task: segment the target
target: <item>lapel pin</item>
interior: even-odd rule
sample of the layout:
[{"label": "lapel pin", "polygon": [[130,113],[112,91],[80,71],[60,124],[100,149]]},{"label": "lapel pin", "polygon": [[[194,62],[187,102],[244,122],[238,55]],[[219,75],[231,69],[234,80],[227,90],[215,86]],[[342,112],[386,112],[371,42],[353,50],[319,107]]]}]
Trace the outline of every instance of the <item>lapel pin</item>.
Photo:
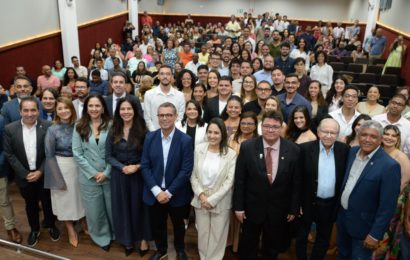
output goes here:
[{"label": "lapel pin", "polygon": [[263,153],[259,154],[259,158],[262,159],[263,158],[263,154],[261,154]]},{"label": "lapel pin", "polygon": [[370,165],[373,165],[373,162],[370,162]]},{"label": "lapel pin", "polygon": [[281,157],[281,160],[284,160],[284,157]]}]

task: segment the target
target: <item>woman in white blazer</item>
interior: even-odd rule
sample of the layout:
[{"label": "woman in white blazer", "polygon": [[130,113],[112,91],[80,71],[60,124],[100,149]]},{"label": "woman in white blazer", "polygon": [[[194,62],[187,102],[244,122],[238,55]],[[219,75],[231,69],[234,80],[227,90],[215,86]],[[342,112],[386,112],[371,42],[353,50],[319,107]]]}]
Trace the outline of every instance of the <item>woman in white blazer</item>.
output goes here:
[{"label": "woman in white blazer", "polygon": [[198,235],[198,249],[201,260],[216,260],[223,259],[229,227],[230,215],[236,159],[236,153],[227,146],[227,133],[223,120],[219,118],[214,118],[209,123],[207,130],[207,141],[196,146],[194,160],[194,167],[191,179],[191,183],[194,193],[194,197],[191,203],[195,210]]},{"label": "woman in white blazer", "polygon": [[202,119],[202,110],[200,104],[194,100],[190,100],[186,102],[185,112],[182,121],[178,121],[176,124],[176,128],[180,130],[184,133],[190,136],[193,140],[193,146],[194,150],[197,145],[206,141],[206,131],[207,125]]}]

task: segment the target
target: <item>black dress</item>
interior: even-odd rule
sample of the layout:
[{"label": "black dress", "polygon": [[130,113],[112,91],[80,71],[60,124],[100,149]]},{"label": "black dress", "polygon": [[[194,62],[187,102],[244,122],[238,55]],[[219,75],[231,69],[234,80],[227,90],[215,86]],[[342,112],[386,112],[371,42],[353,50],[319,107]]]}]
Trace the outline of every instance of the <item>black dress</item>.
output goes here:
[{"label": "black dress", "polygon": [[122,167],[132,164],[139,164],[141,158],[142,150],[138,150],[137,147],[130,147],[125,139],[121,139],[119,143],[113,144],[110,132],[106,145],[106,160],[112,166],[111,177],[111,189],[112,211],[115,239],[121,244],[128,247],[133,246],[137,241],[144,240],[151,240],[151,233],[149,221],[149,214],[147,206],[142,202],[143,180],[140,171],[130,175],[122,174]]}]

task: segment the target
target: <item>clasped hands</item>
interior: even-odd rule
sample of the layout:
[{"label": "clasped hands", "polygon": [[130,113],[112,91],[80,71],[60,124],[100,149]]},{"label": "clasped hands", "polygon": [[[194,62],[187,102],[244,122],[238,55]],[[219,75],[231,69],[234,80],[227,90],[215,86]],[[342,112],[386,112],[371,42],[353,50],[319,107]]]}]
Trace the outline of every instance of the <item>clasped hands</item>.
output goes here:
[{"label": "clasped hands", "polygon": [[202,193],[201,193],[199,197],[199,198],[201,202],[201,206],[206,209],[209,210],[213,208],[213,207],[208,201],[208,197]]},{"label": "clasped hands", "polygon": [[27,182],[35,182],[42,176],[42,172],[38,170],[37,171],[33,171],[28,173],[26,177]]},{"label": "clasped hands", "polygon": [[123,167],[122,170],[123,173],[127,175],[133,174],[133,173],[137,172],[140,168],[140,164],[131,164],[133,165],[128,165]]},{"label": "clasped hands", "polygon": [[103,173],[104,172],[97,172],[95,176],[94,177],[97,183],[101,183],[105,181],[107,178]]}]

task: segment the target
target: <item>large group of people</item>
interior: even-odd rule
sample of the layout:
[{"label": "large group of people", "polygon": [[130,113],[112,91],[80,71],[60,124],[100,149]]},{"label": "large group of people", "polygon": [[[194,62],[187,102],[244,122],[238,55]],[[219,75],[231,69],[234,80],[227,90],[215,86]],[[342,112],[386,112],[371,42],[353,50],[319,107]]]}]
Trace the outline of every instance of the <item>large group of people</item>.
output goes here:
[{"label": "large group of people", "polygon": [[[77,226],[105,251],[109,251],[113,239],[122,245],[126,256],[137,250],[142,257],[149,251],[149,241],[155,241],[156,250],[150,260],[164,259],[168,253],[167,217],[171,219],[177,260],[188,259],[185,249],[184,237],[193,214],[198,237],[198,253],[202,260],[223,259],[227,245],[243,260],[254,260],[260,254],[265,259],[274,259],[289,248],[291,239],[295,238],[297,259],[324,259],[331,244],[337,244],[339,259],[396,259],[392,257],[410,258],[410,120],[409,87],[400,87],[385,106],[380,103],[380,91],[375,85],[368,88],[366,97],[359,103],[362,93],[343,76],[336,75],[327,63],[328,55],[377,58],[384,51],[386,40],[379,28],[370,39],[360,42],[360,27],[357,20],[351,28],[320,21],[317,26],[303,28],[285,16],[264,14],[254,19],[250,13],[238,18],[233,15],[227,24],[195,24],[191,16],[176,24],[160,24],[145,13],[141,18],[142,29],[136,40],[130,36],[134,28],[128,21],[124,27],[124,43],[116,44],[110,38],[104,46],[98,43],[92,51],[88,67],[82,66],[75,55],[71,59],[72,67],[64,67],[61,61],[42,66],[42,73],[35,82],[27,76],[23,66],[18,66],[8,92],[0,87],[1,103],[0,127],[1,139],[0,205],[10,241],[21,244],[23,239],[16,227],[14,212],[9,196],[7,177],[13,176],[25,204],[27,218],[31,231],[27,238],[27,245],[33,247],[38,243],[42,224],[54,242],[61,237],[55,220],[64,222],[70,246],[78,247]],[[390,65],[402,57],[405,47],[399,39],[392,47],[395,57],[388,60]],[[314,231],[316,235],[311,255],[307,253],[308,237]],[[331,233],[337,225],[337,242],[332,242]],[[40,202],[45,221],[40,221]]]}]

